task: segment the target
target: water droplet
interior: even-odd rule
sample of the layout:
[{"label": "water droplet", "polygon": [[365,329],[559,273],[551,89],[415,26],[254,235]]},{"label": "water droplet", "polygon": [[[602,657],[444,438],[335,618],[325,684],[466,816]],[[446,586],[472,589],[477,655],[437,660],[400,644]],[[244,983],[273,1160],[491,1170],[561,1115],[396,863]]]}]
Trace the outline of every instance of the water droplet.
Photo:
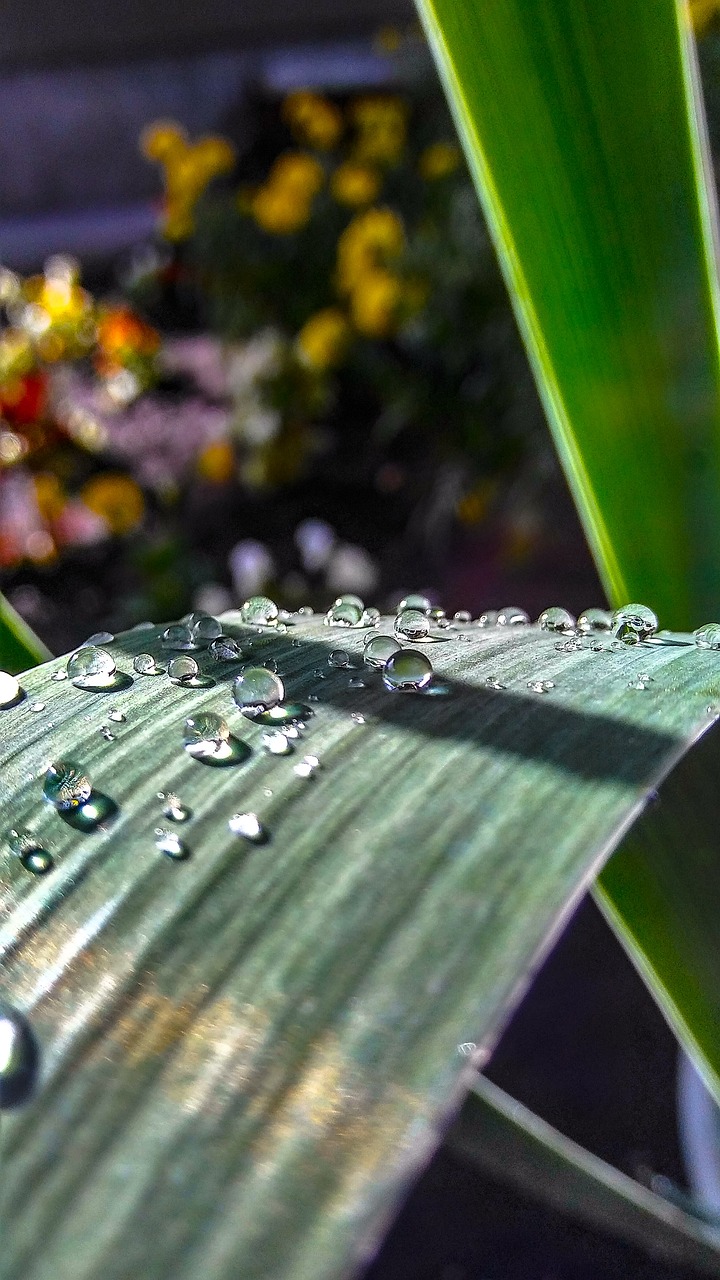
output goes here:
[{"label": "water droplet", "polygon": [[161,642],[164,648],[172,650],[193,650],[196,646],[190,629],[186,624],[178,623],[168,626],[163,633]]},{"label": "water droplet", "polygon": [[209,647],[209,652],[212,658],[218,662],[230,662],[242,660],[242,649],[235,639],[226,635],[221,635],[212,641]]},{"label": "water droplet", "polygon": [[222,626],[216,618],[210,615],[197,615],[190,623],[191,635],[196,646],[203,647],[218,639],[222,634]]},{"label": "water droplet", "polygon": [[72,828],[85,834],[92,833],[105,822],[117,815],[117,806],[111,798],[93,789],[88,800],[76,807],[62,811],[58,810],[59,816]]},{"label": "water droplet", "polygon": [[453,616],[453,621],[462,625],[469,624],[471,621],[471,615],[469,611],[465,610],[457,610]]},{"label": "water droplet", "polygon": [[406,609],[397,615],[394,625],[394,632],[397,639],[401,641],[418,642],[427,638],[430,631],[430,624],[427,615],[419,610]]},{"label": "water droplet", "polygon": [[244,711],[255,709],[262,711],[275,706],[283,701],[285,694],[284,686],[280,677],[266,667],[250,667],[241,672],[235,679],[233,686],[233,697],[239,708]]},{"label": "water droplet", "polygon": [[351,718],[355,723],[360,724],[365,724],[365,716],[358,712],[351,712]]},{"label": "water droplet", "polygon": [[575,619],[569,611],[561,607],[550,607],[543,610],[538,619],[538,624],[541,629],[554,632],[569,633],[574,632],[576,624]]},{"label": "water droplet", "polygon": [[21,701],[22,693],[21,687],[15,677],[4,671],[0,673],[0,708],[9,708]]},{"label": "water droplet", "polygon": [[313,713],[310,707],[301,703],[282,703],[258,713],[252,713],[253,722],[263,725],[275,726],[286,725],[309,718]]},{"label": "water droplet", "polygon": [[348,688],[357,689],[365,688],[366,686],[365,681],[361,677],[356,676],[349,678],[348,684]]},{"label": "water droplet", "polygon": [[32,713],[39,713],[43,712],[46,708],[46,704],[41,701],[37,701],[30,704],[29,709]]},{"label": "water droplet", "polygon": [[166,828],[158,827],[155,831],[155,844],[158,849],[172,860],[186,860],[190,855],[190,850],[183,840],[174,832]]},{"label": "water droplet", "polygon": [[374,607],[365,608],[361,619],[363,627],[375,626],[379,621],[381,616],[379,610]]},{"label": "water droplet", "polygon": [[341,606],[348,605],[360,610],[361,614],[365,611],[365,606],[364,601],[358,595],[350,593],[344,593],[336,598],[334,602],[334,606]]},{"label": "water droplet", "polygon": [[527,625],[530,621],[529,616],[526,611],[516,606],[506,606],[497,612],[496,625],[501,626],[518,626]]},{"label": "water droplet", "polygon": [[394,691],[410,692],[417,691],[423,688],[430,682],[433,672],[432,666],[428,658],[419,651],[411,649],[399,650],[389,657],[383,669],[383,682],[388,689]]},{"label": "water droplet", "polygon": [[627,645],[633,645],[647,639],[654,634],[658,627],[658,620],[656,614],[648,607],[641,604],[629,604],[615,611],[612,616],[613,632],[615,639]]},{"label": "water droplet", "polygon": [[336,603],[328,611],[324,619],[325,625],[344,627],[356,627],[362,625],[363,610],[353,603]]},{"label": "water droplet", "polygon": [[183,735],[183,745],[193,753],[198,750],[201,754],[218,751],[230,739],[230,730],[226,721],[219,715],[209,712],[201,712],[185,720]]},{"label": "water droplet", "polygon": [[527,685],[528,689],[539,694],[544,694],[550,692],[555,686],[554,682],[549,680],[537,680],[528,682]]},{"label": "water droplet", "polygon": [[431,602],[426,596],[416,593],[410,593],[403,598],[399,603],[396,610],[396,614],[400,614],[406,609],[411,609],[419,611],[428,615],[432,608]]},{"label": "water droplet", "polygon": [[199,667],[197,661],[192,657],[188,655],[183,655],[171,659],[168,665],[168,675],[170,679],[181,684],[198,677],[199,673]]},{"label": "water droplet", "polygon": [[498,612],[494,610],[491,610],[481,613],[475,622],[476,626],[483,628],[493,627],[498,625]]},{"label": "water droplet", "polygon": [[321,766],[318,756],[313,755],[307,755],[299,763],[294,766],[294,771],[297,776],[304,779],[308,779],[312,778]]},{"label": "water droplet", "polygon": [[635,690],[646,690],[648,682],[640,677],[637,677],[627,683],[627,688]]},{"label": "water droplet", "polygon": [[121,723],[126,722],[126,715],[118,709],[114,708],[109,711],[109,720],[115,723]]},{"label": "water droplet", "polygon": [[68,680],[67,670],[57,670],[52,674],[51,679],[55,682],[60,682]]},{"label": "water droplet", "polygon": [[439,623],[446,618],[445,610],[437,605],[436,607],[429,608],[428,616],[432,622]]},{"label": "water droplet", "polygon": [[693,632],[695,643],[699,648],[720,650],[720,624],[710,623],[702,626]]},{"label": "water droplet", "polygon": [[347,668],[350,664],[350,655],[345,649],[337,649],[330,652],[328,659],[328,664],[333,667],[340,668]]},{"label": "water droplet", "polygon": [[268,838],[266,830],[256,814],[252,812],[234,814],[229,820],[228,825],[230,830],[233,834],[241,837],[252,843],[263,844]]},{"label": "water droplet", "polygon": [[92,635],[79,646],[81,648],[95,646],[100,646],[113,643],[116,636],[108,631],[101,631]]},{"label": "water droplet", "polygon": [[24,869],[36,875],[44,875],[54,868],[54,860],[51,854],[43,847],[39,843],[30,830],[26,828],[11,829],[8,838],[9,849],[19,860]]},{"label": "water droplet", "polygon": [[158,798],[162,803],[162,812],[164,817],[175,822],[185,822],[192,816],[191,810],[175,793],[161,791],[156,794]]},{"label": "water droplet", "polygon": [[378,634],[371,637],[366,641],[363,652],[364,661],[368,666],[378,669],[383,668],[386,662],[398,649],[398,643],[395,637],[383,634]]},{"label": "water droplet", "polygon": [[155,657],[151,654],[147,653],[142,653],[133,658],[133,668],[136,673],[141,675],[150,676],[158,675],[162,673],[163,669],[157,665]]},{"label": "water droplet", "polygon": [[76,809],[89,800],[92,790],[91,784],[87,776],[78,765],[70,761],[60,761],[50,765],[46,772],[43,787],[44,798],[60,813]]},{"label": "water droplet", "polygon": [[133,626],[131,629],[134,632],[145,631],[149,630],[154,629],[154,624],[150,621],[141,621]]},{"label": "water droplet", "polygon": [[28,1022],[19,1012],[4,1002],[0,1002],[0,1109],[11,1109],[27,1101],[33,1091],[36,1082],[39,1055],[36,1042]]},{"label": "water droplet", "polygon": [[108,725],[101,726],[100,732],[104,739],[108,741],[114,741],[116,737]]},{"label": "water droplet", "polygon": [[591,608],[583,611],[579,616],[577,620],[577,628],[581,633],[586,634],[593,632],[609,631],[612,627],[612,615],[609,611],[599,608]]},{"label": "water droplet", "polygon": [[279,729],[263,734],[262,743],[265,749],[269,754],[281,756],[292,754],[294,748],[287,735]]},{"label": "water droplet", "polygon": [[242,621],[248,625],[263,626],[275,625],[278,618],[278,608],[274,601],[265,596],[258,595],[251,597],[244,602],[240,610]]},{"label": "water droplet", "polygon": [[74,686],[86,690],[103,690],[113,687],[116,682],[116,665],[112,656],[103,649],[88,645],[72,654],[67,663],[67,673]]},{"label": "water droplet", "polygon": [[489,675],[485,681],[487,687],[497,690],[504,690],[508,687],[499,681],[497,677],[493,675]]}]

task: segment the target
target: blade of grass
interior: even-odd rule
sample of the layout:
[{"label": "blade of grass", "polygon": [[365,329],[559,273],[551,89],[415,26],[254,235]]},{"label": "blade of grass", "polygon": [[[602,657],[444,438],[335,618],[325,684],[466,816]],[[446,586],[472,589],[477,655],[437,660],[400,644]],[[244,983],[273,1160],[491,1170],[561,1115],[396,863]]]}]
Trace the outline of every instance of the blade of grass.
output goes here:
[{"label": "blade of grass", "polygon": [[31,664],[45,661],[51,656],[49,651],[5,599],[0,594],[0,670],[15,674],[25,669]]}]

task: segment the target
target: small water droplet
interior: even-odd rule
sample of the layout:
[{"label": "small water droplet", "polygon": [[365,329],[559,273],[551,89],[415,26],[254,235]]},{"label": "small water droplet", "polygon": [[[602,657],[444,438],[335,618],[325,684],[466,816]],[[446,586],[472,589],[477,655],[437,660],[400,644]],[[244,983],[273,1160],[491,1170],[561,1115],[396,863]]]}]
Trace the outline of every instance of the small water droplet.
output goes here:
[{"label": "small water droplet", "polygon": [[10,830],[8,837],[8,842],[10,850],[19,860],[24,869],[35,875],[45,875],[54,868],[54,860],[52,856],[37,840],[28,828],[19,828]]},{"label": "small water droplet", "polygon": [[500,682],[498,678],[492,674],[485,678],[485,683],[487,687],[497,690],[504,690],[508,687],[504,683]]},{"label": "small water droplet", "polygon": [[61,761],[50,764],[46,772],[43,787],[44,798],[60,813],[76,809],[89,800],[92,790],[91,784],[87,776],[78,765],[70,761]]},{"label": "small water droplet", "polygon": [[72,828],[85,834],[92,833],[117,814],[117,806],[111,798],[92,789],[89,799],[77,806],[62,811],[58,810],[59,816]]},{"label": "small water droplet", "polygon": [[540,694],[544,694],[549,692],[555,688],[555,682],[548,680],[536,680],[527,683],[527,687],[532,691]]},{"label": "small water droplet", "polygon": [[182,861],[187,859],[190,855],[190,850],[183,840],[174,832],[166,828],[159,827],[155,828],[155,844],[159,851],[163,853],[172,860]]},{"label": "small water droplet", "polygon": [[319,758],[314,755],[307,755],[299,763],[294,766],[294,771],[297,776],[306,779],[312,778],[321,766]]},{"label": "small water droplet", "polygon": [[527,625],[530,621],[529,616],[525,610],[516,606],[506,606],[497,612],[496,626],[520,626]]},{"label": "small water droplet", "polygon": [[52,674],[51,679],[55,682],[62,682],[68,679],[67,670],[57,670]]},{"label": "small water droplet", "polygon": [[567,610],[558,606],[546,608],[539,616],[538,623],[541,629],[553,632],[559,632],[567,634],[574,632],[576,624],[575,617]]},{"label": "small water droplet", "polygon": [[286,733],[278,729],[262,735],[262,745],[268,753],[273,755],[282,756],[291,754],[294,750],[292,743],[290,742]]},{"label": "small water droplet", "polygon": [[114,741],[116,737],[108,725],[101,726],[100,732],[104,739],[108,741]]},{"label": "small water droplet", "polygon": [[498,612],[494,610],[491,610],[481,613],[475,622],[475,625],[482,628],[495,627],[498,623]]},{"label": "small water droplet", "polygon": [[121,710],[114,708],[109,711],[109,720],[115,723],[121,723],[126,722],[126,716]]},{"label": "small water droplet", "polygon": [[154,629],[154,624],[150,621],[141,621],[133,626],[131,629],[133,632],[137,632],[150,630]]},{"label": "small water droplet", "polygon": [[230,830],[233,834],[243,838],[252,843],[263,844],[268,838],[266,830],[257,815],[253,812],[235,813],[229,820],[228,825]]},{"label": "small water droplet", "polygon": [[357,724],[365,724],[365,716],[358,712],[351,712],[351,719]]},{"label": "small water droplet", "polygon": [[465,625],[471,623],[471,613],[466,610],[457,610],[453,616],[453,621],[461,625]]},{"label": "small water droplet", "polygon": [[215,713],[207,712],[201,712],[185,720],[183,735],[183,745],[193,751],[198,750],[203,754],[220,749],[230,739],[230,729],[225,719]]},{"label": "small water droplet", "polygon": [[36,1042],[28,1022],[18,1011],[2,1001],[0,1005],[0,1109],[10,1109],[25,1103],[32,1094],[36,1082],[39,1056]]},{"label": "small water droplet", "polygon": [[419,610],[406,609],[397,615],[394,625],[395,636],[399,641],[418,642],[424,640],[429,636],[430,628],[430,623],[427,615]]},{"label": "small water droplet", "polygon": [[161,642],[164,648],[171,650],[193,650],[196,646],[190,629],[187,624],[177,623],[167,627],[162,636]]},{"label": "small water droplet", "polygon": [[355,676],[348,679],[348,688],[357,689],[365,688],[366,686],[365,681],[361,677]]},{"label": "small water droplet", "polygon": [[363,627],[368,627],[375,626],[379,621],[381,616],[379,610],[374,607],[365,608],[361,619]]},{"label": "small water droplet", "polygon": [[649,638],[658,630],[658,620],[656,614],[648,607],[641,604],[629,604],[615,611],[612,616],[613,632],[615,639],[626,645],[634,645]]},{"label": "small water droplet", "polygon": [[266,596],[258,595],[249,598],[243,604],[240,611],[242,621],[248,625],[261,626],[272,626],[276,624],[278,619],[278,608],[274,601]]},{"label": "small water droplet", "polygon": [[345,649],[337,649],[330,652],[327,660],[329,665],[336,668],[347,668],[350,664],[350,655]]},{"label": "small water droplet", "polygon": [[103,649],[92,646],[88,646],[73,653],[67,663],[67,673],[74,686],[86,690],[105,690],[112,687],[116,682],[116,665],[112,656]]},{"label": "small water droplet", "polygon": [[413,692],[423,689],[431,680],[433,672],[432,664],[426,656],[417,650],[407,649],[398,651],[389,657],[383,668],[383,682],[390,691]]},{"label": "small water droplet", "polygon": [[3,671],[0,674],[0,708],[5,709],[13,706],[21,700],[22,694],[21,687],[15,677]]},{"label": "small water droplet", "polygon": [[583,611],[579,616],[577,620],[577,628],[581,633],[586,634],[593,632],[600,632],[609,631],[612,627],[612,615],[609,611],[599,608],[591,608]]},{"label": "small water droplet", "polygon": [[100,646],[113,643],[116,636],[108,631],[100,631],[92,635],[79,646],[81,648],[93,646]]},{"label": "small water droplet", "polygon": [[197,661],[192,657],[188,655],[181,655],[170,660],[168,667],[168,675],[170,679],[181,684],[198,677],[199,673],[199,667]]},{"label": "small water droplet", "polygon": [[362,625],[363,609],[355,604],[351,603],[335,603],[326,614],[324,620],[325,625],[343,627],[357,627]]},{"label": "small water droplet", "polygon": [[716,650],[720,648],[720,624],[710,623],[702,626],[693,632],[695,643],[699,648]]},{"label": "small water droplet", "polygon": [[242,649],[235,639],[226,635],[221,635],[212,641],[209,647],[210,656],[217,662],[232,662],[242,660]]},{"label": "small water droplet", "polygon": [[133,669],[138,674],[148,676],[154,676],[162,673],[163,668],[159,667],[154,656],[149,653],[142,653],[133,658]]},{"label": "small water droplet", "polygon": [[648,686],[649,681],[641,676],[639,676],[627,682],[627,688],[634,690],[645,690]]},{"label": "small water droplet", "polygon": [[206,647],[219,638],[222,634],[222,627],[219,621],[212,615],[196,615],[189,624],[193,641],[197,647]]},{"label": "small water droplet", "polygon": [[428,616],[432,622],[438,623],[445,619],[446,615],[445,610],[439,606],[431,607],[428,613]]},{"label": "small water droplet", "polygon": [[432,608],[431,601],[424,595],[417,593],[409,593],[398,603],[396,611],[398,615],[407,609],[416,610],[429,615]]},{"label": "small water droplet", "polygon": [[263,711],[275,706],[283,701],[285,694],[284,685],[279,676],[265,667],[251,667],[246,669],[237,676],[233,684],[233,698],[240,709],[244,711]]},{"label": "small water droplet", "polygon": [[192,815],[191,810],[175,793],[161,791],[157,793],[157,797],[162,803],[162,812],[164,817],[170,820],[181,823],[189,820]]},{"label": "small water droplet", "polygon": [[43,712],[46,708],[46,704],[41,701],[37,701],[30,704],[29,709],[32,713],[39,713]]}]

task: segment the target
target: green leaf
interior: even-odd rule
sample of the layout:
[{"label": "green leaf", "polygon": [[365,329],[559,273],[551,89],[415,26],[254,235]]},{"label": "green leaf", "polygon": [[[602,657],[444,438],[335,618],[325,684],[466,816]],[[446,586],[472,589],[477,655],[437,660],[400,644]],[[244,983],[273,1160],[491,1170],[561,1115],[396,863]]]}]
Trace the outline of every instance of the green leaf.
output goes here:
[{"label": "green leaf", "polygon": [[0,669],[14,674],[26,668],[29,664],[43,661],[51,656],[49,651],[0,594]]},{"label": "green leaf", "polygon": [[610,598],[618,604],[637,598],[651,603],[666,626],[695,627],[717,615],[720,550],[720,377],[718,357],[718,296],[711,210],[703,156],[704,127],[698,102],[694,52],[683,5],[664,0],[417,0],[473,171],[563,465]]},{"label": "green leaf", "polygon": [[[234,670],[198,655],[216,683],[209,688],[175,686],[164,676],[133,676],[131,657],[148,649],[163,658],[157,628],[126,633],[110,647],[132,683],[102,695],[50,679],[63,659],[23,676],[27,700],[1,714],[0,771],[5,825],[26,826],[57,861],[55,871],[35,879],[5,850],[0,891],[1,996],[29,1016],[41,1048],[41,1087],[34,1102],[4,1117],[0,1140],[4,1280],[44,1280],[49,1274],[108,1280],[132,1274],[177,1280],[318,1280],[342,1276],[371,1251],[408,1182],[425,1163],[471,1076],[460,1045],[473,1044],[472,1061],[482,1063],[572,907],[665,774],[714,721],[707,700],[720,696],[719,655],[668,641],[621,650],[557,650],[557,636],[531,627],[450,629],[424,648],[439,674],[434,695],[389,693],[376,672],[361,669],[365,688],[350,687],[351,671],[328,664],[328,653],[342,645],[358,666],[366,631],[328,630],[319,619],[300,620],[283,635],[253,632],[228,614],[223,622],[259,663],[274,657],[292,698],[318,698],[293,758],[271,756],[262,748],[262,728],[239,714],[229,691]],[[51,760],[74,759],[118,806],[117,818],[92,834],[81,833],[41,800],[44,771]],[[245,764],[214,769],[189,757],[182,745],[184,718],[201,710],[221,713],[253,752]],[[176,791],[194,816],[176,829],[192,853],[187,862],[172,862],[155,848],[159,789]],[[271,838],[262,846],[230,835],[228,819],[237,811],[257,813]],[[292,765],[310,751],[322,761],[313,780],[299,778]],[[544,694],[528,685],[552,681]]]},{"label": "green leaf", "polygon": [[702,1274],[720,1276],[720,1233],[574,1143],[484,1077],[479,1077],[446,1141],[450,1148],[493,1177],[600,1231],[634,1244],[666,1266],[694,1267]]}]

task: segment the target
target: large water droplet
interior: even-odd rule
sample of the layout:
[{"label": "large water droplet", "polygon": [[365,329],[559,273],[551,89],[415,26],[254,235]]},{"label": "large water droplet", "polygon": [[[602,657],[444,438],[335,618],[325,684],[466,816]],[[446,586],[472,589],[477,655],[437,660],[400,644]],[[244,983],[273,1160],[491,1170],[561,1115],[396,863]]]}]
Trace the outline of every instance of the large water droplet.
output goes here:
[{"label": "large water droplet", "polygon": [[609,631],[612,627],[612,615],[609,611],[599,608],[590,608],[583,611],[579,616],[577,620],[577,627],[580,632],[584,634]]},{"label": "large water droplet", "polygon": [[398,643],[395,637],[383,634],[372,635],[366,642],[363,651],[364,662],[370,667],[379,669],[383,668],[389,657],[398,650]]},{"label": "large water droplet", "polygon": [[345,593],[336,598],[334,602],[334,606],[338,606],[349,605],[360,610],[361,614],[365,608],[364,601],[357,594]]},{"label": "large water droplet", "polygon": [[656,614],[648,607],[641,604],[629,604],[615,611],[612,616],[613,632],[615,639],[627,645],[633,645],[650,638],[658,629],[658,620]]},{"label": "large water droplet", "polygon": [[189,820],[192,815],[191,810],[175,793],[161,791],[156,794],[162,805],[162,812],[164,817],[170,820],[181,823]]},{"label": "large water droplet", "polygon": [[394,691],[411,692],[420,690],[429,684],[433,673],[433,668],[428,658],[419,651],[411,649],[397,650],[387,661],[383,669],[383,682],[388,689]]},{"label": "large water droplet", "polygon": [[163,668],[159,667],[154,656],[149,653],[143,653],[136,656],[133,660],[133,669],[138,674],[148,676],[154,676],[162,673]]},{"label": "large water droplet", "polygon": [[262,711],[275,706],[283,701],[285,694],[284,686],[280,677],[266,667],[250,667],[241,672],[235,679],[233,686],[233,697],[239,708],[244,711],[256,709]]},{"label": "large water droplet", "polygon": [[88,645],[72,654],[67,663],[67,673],[74,686],[86,690],[105,690],[113,687],[116,683],[116,665],[112,656],[103,649]]},{"label": "large water droplet", "polygon": [[427,615],[419,610],[406,609],[397,615],[394,624],[394,630],[396,638],[401,641],[416,642],[426,639],[430,631],[430,624]]},{"label": "large water droplet", "polygon": [[576,622],[572,614],[567,610],[561,607],[550,607],[542,611],[538,619],[538,624],[542,630],[564,633],[571,633],[575,630]]},{"label": "large water droplet", "polygon": [[166,828],[158,827],[155,831],[155,844],[158,849],[172,860],[180,861],[185,860],[190,856],[190,850],[183,840],[174,832]]},{"label": "large water droplet", "polygon": [[256,814],[252,812],[235,813],[229,820],[228,825],[232,833],[252,843],[261,844],[267,841],[268,837],[267,831]]},{"label": "large water droplet", "polygon": [[326,614],[324,620],[325,625],[344,627],[356,627],[362,625],[363,609],[351,602],[335,603]]},{"label": "large water droplet", "polygon": [[28,1022],[19,1012],[0,1000],[0,1109],[11,1109],[27,1101],[32,1093],[36,1083],[39,1057],[37,1045]]},{"label": "large water droplet", "polygon": [[197,678],[199,674],[199,667],[197,661],[189,655],[181,655],[170,660],[168,667],[168,675],[171,680],[181,683]]},{"label": "large water droplet", "polygon": [[233,662],[241,660],[242,656],[242,649],[235,639],[226,635],[221,635],[212,641],[209,647],[210,656],[217,662]]},{"label": "large water droplet", "polygon": [[693,632],[695,643],[699,648],[716,650],[720,648],[720,624],[710,623],[702,626]]},{"label": "large water droplet", "polygon": [[529,624],[529,616],[525,610],[516,606],[506,606],[497,612],[496,625],[501,626],[520,626]]},{"label": "large water droplet", "polygon": [[333,667],[340,668],[347,668],[350,664],[350,655],[345,649],[337,649],[330,652],[328,659],[328,664]]},{"label": "large water droplet", "polygon": [[44,875],[54,868],[54,860],[52,856],[37,840],[28,828],[17,828],[10,831],[8,837],[8,843],[11,851],[19,860],[25,869],[35,875]]},{"label": "large water droplet", "polygon": [[50,764],[46,772],[43,787],[43,793],[47,801],[53,805],[56,810],[62,813],[76,809],[89,800],[92,790],[91,784],[87,776],[78,765],[70,761],[61,761]]},{"label": "large water droplet", "polygon": [[396,615],[401,613],[406,609],[410,609],[417,610],[428,615],[432,608],[431,601],[424,595],[417,593],[408,593],[398,604],[396,610]]},{"label": "large water droplet", "polygon": [[198,615],[190,624],[193,641],[199,647],[205,647],[222,635],[222,626],[216,618],[210,615]]},{"label": "large water droplet", "polygon": [[480,614],[476,620],[475,625],[482,628],[488,628],[498,625],[499,612],[491,609]]},{"label": "large water droplet", "polygon": [[217,751],[230,739],[230,730],[226,721],[219,715],[209,712],[201,712],[185,720],[183,736],[183,742],[185,747],[192,750],[200,749],[204,755],[209,751]]},{"label": "large water droplet", "polygon": [[244,602],[240,610],[242,621],[249,625],[267,626],[276,624],[278,617],[278,607],[273,600],[265,596],[258,595],[251,597]]},{"label": "large water droplet", "polygon": [[177,623],[167,627],[162,636],[162,644],[164,648],[172,650],[193,650],[196,646],[190,629],[187,624]]}]

